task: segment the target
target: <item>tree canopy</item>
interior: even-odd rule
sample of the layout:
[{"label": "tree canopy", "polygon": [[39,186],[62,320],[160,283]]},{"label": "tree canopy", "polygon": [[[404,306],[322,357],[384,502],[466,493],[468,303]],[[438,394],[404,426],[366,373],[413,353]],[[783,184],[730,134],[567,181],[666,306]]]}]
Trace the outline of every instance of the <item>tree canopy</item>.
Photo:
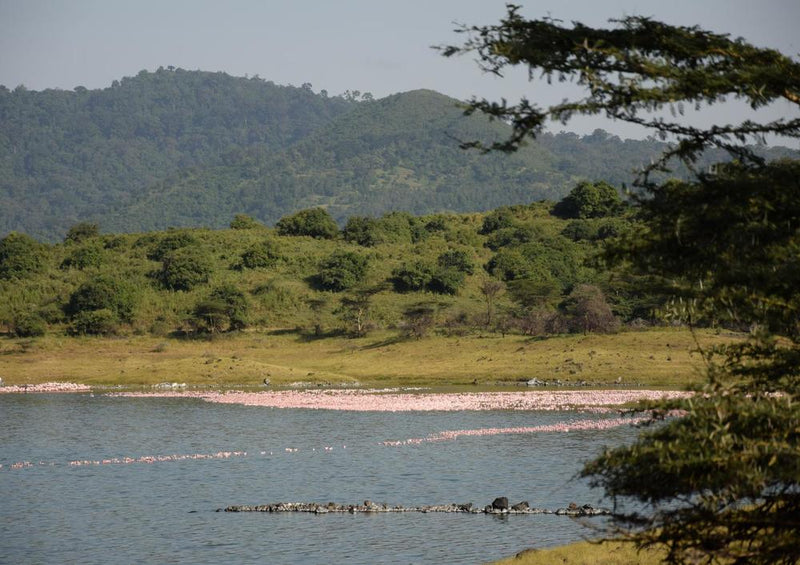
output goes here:
[{"label": "tree canopy", "polygon": [[[527,21],[516,6],[509,6],[507,16],[498,25],[461,28],[469,36],[463,45],[442,48],[444,56],[476,52],[483,70],[500,75],[507,66],[524,65],[532,77],[573,81],[584,88],[586,96],[542,109],[525,98],[517,104],[473,99],[466,112],[483,112],[512,124],[514,134],[501,142],[468,141],[463,146],[514,152],[526,138],[540,136],[548,119],[565,122],[575,115],[600,115],[648,127],[673,144],[637,178],[645,193],[636,201],[641,227],[611,248],[606,258],[660,281],[674,298],[665,313],[691,325],[700,320],[749,332],[749,340],[703,354],[707,362],[707,386],[690,400],[648,406],[667,421],[646,429],[634,444],[607,451],[584,467],[583,475],[614,499],[616,532],[640,545],[665,544],[669,563],[796,563],[800,558],[800,287],[800,171],[797,160],[766,162],[744,144],[770,134],[800,138],[800,64],[786,55],[696,27],[674,26],[638,16],[612,20],[610,28],[592,28],[577,22],[568,27],[551,18]],[[703,109],[728,99],[743,100],[755,110],[777,100],[789,101],[795,115],[764,121],[751,120],[702,128],[679,118],[685,104]],[[648,174],[678,158],[690,167],[710,148],[724,149],[735,162],[695,173],[691,181],[654,182]],[[673,120],[664,116],[663,109],[676,109]]]}]

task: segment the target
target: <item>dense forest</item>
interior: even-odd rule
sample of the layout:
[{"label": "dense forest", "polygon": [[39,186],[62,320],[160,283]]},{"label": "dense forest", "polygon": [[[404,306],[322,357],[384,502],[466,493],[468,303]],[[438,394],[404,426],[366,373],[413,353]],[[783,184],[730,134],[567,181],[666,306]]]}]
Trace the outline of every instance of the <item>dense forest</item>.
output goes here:
[{"label": "dense forest", "polygon": [[430,331],[458,332],[491,331],[537,334],[615,330],[622,324],[649,324],[660,299],[642,280],[590,261],[602,247],[636,225],[629,208],[610,184],[581,182],[559,203],[546,202],[502,207],[487,213],[415,215],[395,211],[378,217],[350,216],[342,230],[324,208],[310,208],[282,217],[273,229],[244,214],[235,215],[226,229],[177,228],[158,232],[105,234],[92,223],[73,224],[62,243],[49,245],[14,231],[0,240],[0,325],[5,333],[22,337],[55,333],[76,335],[101,334],[206,335],[248,328],[296,330],[314,336],[336,333],[363,335],[375,328],[394,329],[416,338]]},{"label": "dense forest", "polygon": [[[632,177],[630,172],[664,150],[662,142],[623,140],[599,130],[583,138],[571,133],[545,134],[514,155],[484,155],[459,149],[459,140],[505,138],[509,128],[501,122],[464,116],[457,101],[432,91],[412,91],[377,100],[355,91],[336,96],[314,92],[309,84],[299,87],[279,86],[258,77],[240,78],[218,73],[162,68],[117,81],[105,89],[44,90],[40,92],[0,87],[0,236],[15,230],[45,241],[58,241],[75,222],[90,221],[109,231],[132,232],[180,227],[224,228],[235,213],[245,213],[269,225],[288,214],[307,207],[324,206],[341,226],[348,217],[402,211],[418,214],[485,211],[501,206],[563,197],[579,180],[604,180],[618,186]],[[767,153],[774,158],[788,153],[775,148]]]}]

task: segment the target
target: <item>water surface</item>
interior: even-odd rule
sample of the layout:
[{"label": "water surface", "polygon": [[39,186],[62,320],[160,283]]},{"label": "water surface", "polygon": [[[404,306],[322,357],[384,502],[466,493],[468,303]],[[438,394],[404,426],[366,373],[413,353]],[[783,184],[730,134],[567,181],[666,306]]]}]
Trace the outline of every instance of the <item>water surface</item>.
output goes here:
[{"label": "water surface", "polygon": [[[271,562],[276,563],[480,563],[528,548],[560,544],[593,535],[580,521],[558,516],[507,516],[423,514],[337,515],[226,513],[214,511],[231,504],[262,504],[281,501],[359,503],[365,500],[410,505],[471,502],[483,506],[499,495],[546,509],[600,501],[599,494],[574,477],[585,459],[605,445],[616,445],[634,438],[636,430],[626,427],[600,431],[464,437],[451,441],[392,447],[381,445],[382,441],[422,437],[446,430],[543,425],[575,418],[571,413],[523,411],[388,413],[282,409],[214,404],[188,399],[118,398],[85,394],[0,395],[0,562],[7,563],[221,563]],[[167,455],[212,454],[238,451],[248,455],[226,458],[104,465],[69,465],[69,461]],[[10,464],[28,460],[34,466],[11,470]]]}]

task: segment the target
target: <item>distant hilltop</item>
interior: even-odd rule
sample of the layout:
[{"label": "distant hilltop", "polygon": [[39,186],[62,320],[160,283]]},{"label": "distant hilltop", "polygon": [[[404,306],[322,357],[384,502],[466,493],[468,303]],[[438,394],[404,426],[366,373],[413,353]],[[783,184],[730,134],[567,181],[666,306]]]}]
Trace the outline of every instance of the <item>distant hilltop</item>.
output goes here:
[{"label": "distant hilltop", "polygon": [[[168,68],[121,79],[107,88],[33,91],[0,87],[0,236],[16,230],[46,241],[61,240],[71,224],[91,220],[109,231],[130,232],[177,227],[224,227],[235,213],[245,213],[269,225],[297,210],[321,205],[340,223],[352,215],[378,216],[393,210],[418,214],[483,211],[506,205],[562,198],[580,180],[604,180],[617,186],[632,181],[632,171],[662,151],[663,143],[653,140],[622,140],[599,129],[585,137],[569,133],[545,134],[514,155],[487,154],[459,149],[459,141],[500,139],[508,133],[507,125],[477,116],[464,117],[456,100],[430,90],[415,90],[378,99],[356,91],[337,96],[313,92],[310,86],[280,86],[257,77],[244,78],[218,73]],[[786,148],[766,149],[770,158],[799,154]]]}]

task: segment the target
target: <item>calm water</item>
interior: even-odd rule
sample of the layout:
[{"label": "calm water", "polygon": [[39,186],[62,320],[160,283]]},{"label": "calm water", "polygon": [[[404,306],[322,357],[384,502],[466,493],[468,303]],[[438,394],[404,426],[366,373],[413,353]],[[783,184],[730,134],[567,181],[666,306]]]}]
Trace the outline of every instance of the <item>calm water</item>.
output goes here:
[{"label": "calm water", "polygon": [[[592,535],[581,523],[565,517],[420,514],[338,515],[218,513],[214,510],[232,504],[258,504],[281,501],[356,503],[366,500],[407,505],[471,502],[483,506],[499,495],[545,508],[564,507],[570,502],[598,504],[599,494],[574,477],[583,460],[602,447],[632,440],[635,429],[459,438],[455,441],[396,447],[379,445],[384,440],[415,438],[445,430],[541,425],[576,418],[570,413],[514,412],[426,413],[398,414],[291,410],[211,404],[185,399],[135,399],[72,395],[0,395],[0,562],[5,563],[318,563],[480,563],[532,547],[563,543]],[[247,451],[247,457],[91,466],[68,466],[68,461],[155,455],[214,453],[221,451]],[[32,461],[33,468],[9,469],[10,463]]]}]

